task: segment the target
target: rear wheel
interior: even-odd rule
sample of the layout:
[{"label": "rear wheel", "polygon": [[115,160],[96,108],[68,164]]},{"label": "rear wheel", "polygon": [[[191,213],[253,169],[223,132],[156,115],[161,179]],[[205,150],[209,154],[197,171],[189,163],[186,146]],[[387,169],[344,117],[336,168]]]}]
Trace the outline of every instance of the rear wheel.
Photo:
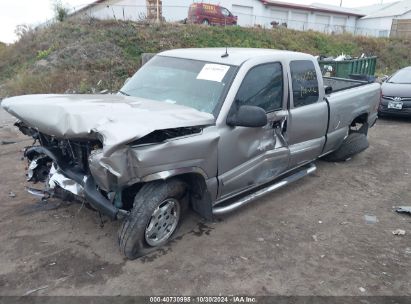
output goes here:
[{"label": "rear wheel", "polygon": [[202,22],[203,25],[209,25],[210,24],[209,21],[210,20],[204,19]]},{"label": "rear wheel", "polygon": [[166,181],[157,181],[145,184],[136,195],[134,199],[133,209],[130,214],[123,223],[119,231],[118,239],[121,252],[129,259],[134,259],[144,255],[165,244],[170,240],[177,229],[182,217],[182,213],[185,209],[185,199],[186,185],[181,181],[177,179],[173,179]]},{"label": "rear wheel", "polygon": [[369,143],[366,134],[359,132],[351,132],[348,136],[343,142],[339,148],[339,149],[325,156],[323,160],[335,162],[345,161],[357,154],[363,151],[369,147]]}]

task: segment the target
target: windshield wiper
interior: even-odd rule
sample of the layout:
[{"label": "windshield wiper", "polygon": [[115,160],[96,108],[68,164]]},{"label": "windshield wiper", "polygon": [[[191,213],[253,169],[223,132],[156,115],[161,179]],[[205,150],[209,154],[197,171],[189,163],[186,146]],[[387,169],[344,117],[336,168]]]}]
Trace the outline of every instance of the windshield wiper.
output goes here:
[{"label": "windshield wiper", "polygon": [[130,95],[120,90],[119,93],[121,93],[121,94],[126,96],[130,96]]}]

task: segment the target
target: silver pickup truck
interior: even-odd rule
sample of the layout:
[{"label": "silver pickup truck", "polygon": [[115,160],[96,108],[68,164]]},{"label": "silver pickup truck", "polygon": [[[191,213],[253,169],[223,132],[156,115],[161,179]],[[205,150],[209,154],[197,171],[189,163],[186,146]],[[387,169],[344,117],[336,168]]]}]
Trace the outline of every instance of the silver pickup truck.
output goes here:
[{"label": "silver pickup truck", "polygon": [[29,163],[27,175],[28,180],[35,183],[45,182],[45,189],[28,188],[30,193],[47,197],[54,196],[86,203],[96,210],[112,219],[124,219],[118,235],[120,249],[128,258],[133,259],[167,243],[175,232],[185,210],[190,207],[206,219],[229,212],[316,170],[314,161],[321,157],[334,161],[343,161],[368,147],[367,131],[376,121],[380,95],[380,84],[333,78],[323,78],[316,59],[309,54],[263,49],[179,49],[160,53],[143,66],[124,86],[117,95],[36,95],[12,97],[3,101],[2,106],[19,120],[16,124],[23,133],[33,137],[36,143],[24,151]]}]

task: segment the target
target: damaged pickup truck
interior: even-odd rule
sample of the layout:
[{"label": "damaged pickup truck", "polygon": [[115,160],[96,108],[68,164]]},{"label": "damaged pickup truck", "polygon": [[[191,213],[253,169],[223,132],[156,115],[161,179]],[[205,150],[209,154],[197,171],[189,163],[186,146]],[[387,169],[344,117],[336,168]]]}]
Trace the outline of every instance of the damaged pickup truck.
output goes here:
[{"label": "damaged pickup truck", "polygon": [[30,189],[31,193],[81,201],[112,219],[122,219],[123,223],[118,235],[119,247],[126,257],[133,259],[167,243],[174,234],[185,210],[190,207],[206,219],[232,211],[267,193],[286,185],[315,171],[314,161],[320,157],[335,161],[343,161],[368,147],[367,131],[376,121],[380,95],[380,84],[350,80],[322,77],[318,63],[313,56],[301,53],[261,49],[183,49],[162,52],[151,59],[128,81],[117,95],[33,95],[8,98],[2,102],[2,107],[20,120],[16,124],[23,133],[35,138],[35,144],[24,151],[29,162],[27,178],[30,182],[45,183],[45,190]]}]

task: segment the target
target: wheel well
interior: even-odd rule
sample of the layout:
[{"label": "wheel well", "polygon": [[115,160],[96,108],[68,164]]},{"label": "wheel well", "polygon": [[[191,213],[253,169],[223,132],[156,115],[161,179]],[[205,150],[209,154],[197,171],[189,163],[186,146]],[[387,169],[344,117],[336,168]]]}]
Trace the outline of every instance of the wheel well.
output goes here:
[{"label": "wheel well", "polygon": [[363,133],[366,135],[367,135],[368,129],[368,113],[363,113],[355,118],[352,122],[350,126],[350,133],[357,132]]},{"label": "wheel well", "polygon": [[351,126],[356,126],[356,124],[363,124],[368,122],[368,114],[366,113],[364,113],[358,116],[352,121]]},{"label": "wheel well", "polygon": [[[207,219],[212,219],[212,203],[211,196],[208,191],[205,179],[201,174],[197,173],[186,173],[180,175],[169,177],[168,179],[178,178],[187,184],[189,199],[190,207],[201,216]],[[134,197],[145,183],[138,183],[124,189],[123,188],[122,194],[123,208],[127,210],[131,210],[133,206]]]},{"label": "wheel well", "polygon": [[213,219],[212,218],[212,202],[210,193],[208,191],[205,179],[201,174],[195,173],[187,173],[180,175],[173,177],[178,178],[184,181],[188,186],[188,190],[190,206],[193,210],[201,216],[209,220]]}]

